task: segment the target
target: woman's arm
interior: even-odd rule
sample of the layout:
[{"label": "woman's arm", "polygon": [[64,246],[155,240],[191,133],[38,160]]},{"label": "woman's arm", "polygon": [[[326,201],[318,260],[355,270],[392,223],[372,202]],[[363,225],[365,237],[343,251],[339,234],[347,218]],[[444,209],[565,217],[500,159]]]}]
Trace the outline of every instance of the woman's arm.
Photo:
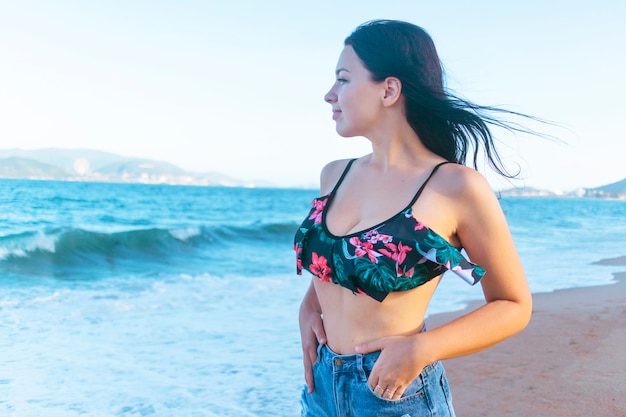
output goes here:
[{"label": "woman's arm", "polygon": [[314,388],[314,380],[312,370],[312,364],[317,360],[317,350],[318,344],[326,344],[326,336],[321,315],[321,307],[312,281],[301,303],[299,314],[299,322],[303,355],[305,378],[309,393],[313,392]]},{"label": "woman's arm", "polygon": [[456,233],[459,240],[472,260],[485,268],[486,273],[481,282],[486,304],[473,312],[441,327],[428,332],[430,357],[433,361],[452,358],[483,350],[521,331],[529,322],[532,310],[532,299],[522,264],[514,244],[505,216],[493,191],[483,176],[473,170],[463,169],[462,181],[457,181],[459,203],[455,205],[457,222]]},{"label": "woman's arm", "polygon": [[[314,389],[314,380],[312,370],[312,364],[317,360],[317,345],[326,343],[326,336],[322,318],[322,312],[315,288],[312,282],[303,298],[299,312],[299,319],[305,376],[305,380],[310,394]],[[342,173],[349,160],[345,159],[331,162],[324,166],[320,174],[320,195],[324,195],[330,192]]]}]

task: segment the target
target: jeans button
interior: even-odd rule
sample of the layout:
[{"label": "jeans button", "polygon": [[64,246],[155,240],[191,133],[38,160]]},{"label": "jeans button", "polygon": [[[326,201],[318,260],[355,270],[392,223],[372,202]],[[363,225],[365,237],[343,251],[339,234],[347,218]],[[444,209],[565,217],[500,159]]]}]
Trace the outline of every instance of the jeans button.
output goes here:
[{"label": "jeans button", "polygon": [[335,358],[334,361],[335,366],[340,367],[343,365],[343,360],[339,358]]}]

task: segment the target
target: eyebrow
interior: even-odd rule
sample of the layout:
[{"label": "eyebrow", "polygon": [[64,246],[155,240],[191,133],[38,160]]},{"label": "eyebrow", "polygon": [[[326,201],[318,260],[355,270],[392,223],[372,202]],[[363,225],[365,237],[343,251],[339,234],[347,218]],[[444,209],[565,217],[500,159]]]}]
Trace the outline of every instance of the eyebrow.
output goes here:
[{"label": "eyebrow", "polygon": [[338,72],[344,71],[350,73],[350,71],[344,68],[340,68],[336,69],[335,73],[338,74],[340,73]]}]

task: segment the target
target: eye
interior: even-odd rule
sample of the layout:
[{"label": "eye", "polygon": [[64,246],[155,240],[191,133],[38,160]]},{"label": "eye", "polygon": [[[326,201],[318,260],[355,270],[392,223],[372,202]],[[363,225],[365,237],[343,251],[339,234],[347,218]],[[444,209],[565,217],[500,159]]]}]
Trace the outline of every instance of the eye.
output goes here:
[{"label": "eye", "polygon": [[349,81],[344,78],[337,78],[337,80],[336,80],[339,84],[343,84],[347,82],[347,81]]}]

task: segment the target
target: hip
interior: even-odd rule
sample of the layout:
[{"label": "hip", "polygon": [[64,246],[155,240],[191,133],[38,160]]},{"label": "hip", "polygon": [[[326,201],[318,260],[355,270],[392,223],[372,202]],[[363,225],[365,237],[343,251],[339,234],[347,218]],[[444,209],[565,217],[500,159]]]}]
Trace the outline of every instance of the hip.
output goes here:
[{"label": "hip", "polygon": [[311,417],[340,416],[379,417],[409,414],[413,417],[435,415],[453,417],[452,397],[443,365],[438,361],[425,367],[419,375],[409,385],[401,398],[392,400],[380,397],[371,388],[368,383],[368,378],[380,352],[375,352],[363,355],[359,354],[345,355],[338,354],[326,345],[319,345],[318,350],[318,357],[313,367],[315,386],[314,392],[309,394],[305,388],[302,395],[302,416]]}]

